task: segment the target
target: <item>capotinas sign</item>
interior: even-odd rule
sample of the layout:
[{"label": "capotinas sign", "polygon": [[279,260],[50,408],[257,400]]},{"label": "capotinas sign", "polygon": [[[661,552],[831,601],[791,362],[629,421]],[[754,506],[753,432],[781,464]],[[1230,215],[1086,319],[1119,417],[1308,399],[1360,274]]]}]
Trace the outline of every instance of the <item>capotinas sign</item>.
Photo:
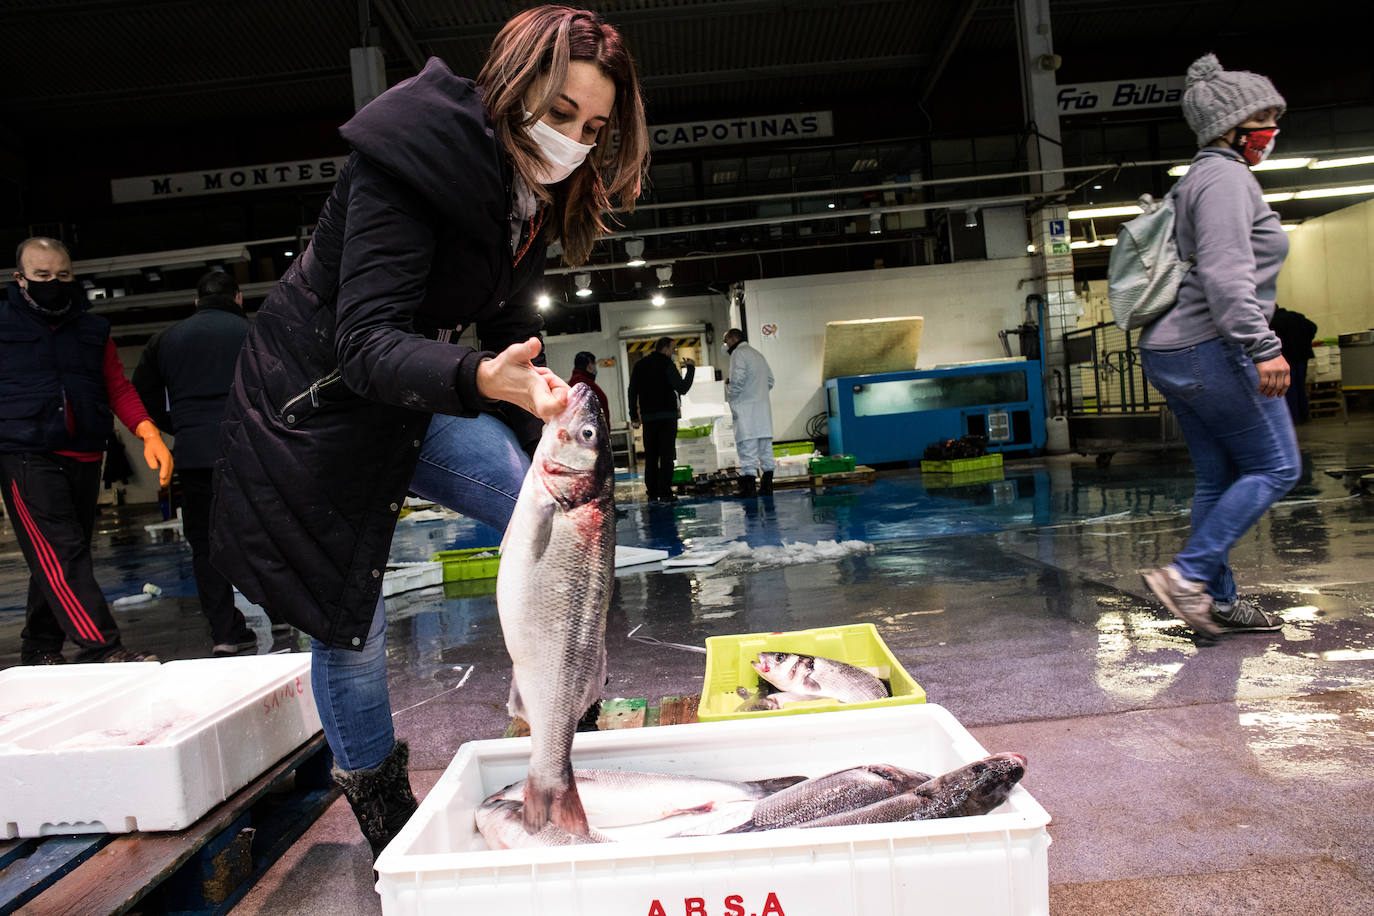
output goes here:
[{"label": "capotinas sign", "polygon": [[651,148],[657,150],[673,150],[705,146],[805,139],[833,136],[833,119],[831,110],[787,114],[759,115],[720,120],[687,122],[662,125],[651,125],[649,129]]},{"label": "capotinas sign", "polygon": [[122,203],[254,190],[267,190],[292,186],[333,183],[347,156],[202,170],[147,176],[114,179],[110,182],[113,203]]},{"label": "capotinas sign", "polygon": [[1057,91],[1057,103],[1060,116],[1180,105],[1186,84],[1183,77],[1163,77],[1148,79],[1109,81],[1060,86]]}]

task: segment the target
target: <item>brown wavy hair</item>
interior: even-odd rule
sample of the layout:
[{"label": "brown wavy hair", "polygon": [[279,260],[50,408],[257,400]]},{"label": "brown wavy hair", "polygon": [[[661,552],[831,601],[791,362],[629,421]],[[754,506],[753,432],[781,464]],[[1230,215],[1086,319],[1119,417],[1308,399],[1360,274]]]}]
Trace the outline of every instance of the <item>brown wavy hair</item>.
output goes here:
[{"label": "brown wavy hair", "polygon": [[[632,211],[647,174],[649,151],[643,104],[633,59],[618,30],[602,20],[596,12],[557,5],[544,5],[522,12],[510,20],[495,37],[487,59],[476,79],[497,137],[528,186],[553,209],[547,232],[548,240],[561,242],[564,262],[573,267],[586,262],[599,235],[608,230],[602,216],[613,208]],[[532,85],[544,76],[543,97],[529,107],[534,118],[541,118],[550,108],[565,83],[569,61],[592,61],[615,83],[616,95],[609,119],[598,131],[595,148],[570,176],[550,189],[542,186],[532,177],[544,160],[525,127],[525,95]],[[618,145],[609,142],[618,131]]]}]

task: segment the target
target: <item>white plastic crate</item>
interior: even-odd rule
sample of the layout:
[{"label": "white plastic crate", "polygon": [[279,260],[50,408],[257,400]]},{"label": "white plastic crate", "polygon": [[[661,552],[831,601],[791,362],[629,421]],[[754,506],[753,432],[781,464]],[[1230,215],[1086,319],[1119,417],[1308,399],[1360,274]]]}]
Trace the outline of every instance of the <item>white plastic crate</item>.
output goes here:
[{"label": "white plastic crate", "polygon": [[443,563],[434,561],[419,561],[417,562],[398,562],[388,563],[383,579],[382,588],[382,597],[388,597],[410,591],[443,584]]},{"label": "white plastic crate", "polygon": [[[0,839],[61,834],[184,829],[314,735],[321,728],[310,684],[310,657],[306,653],[168,662],[147,676],[130,677],[82,700],[57,704],[0,737]],[[89,685],[94,668],[110,683],[124,666],[71,664],[55,670],[72,684]]]},{"label": "white plastic crate", "polygon": [[[487,795],[525,776],[531,743],[524,738],[466,743],[410,821],[376,861],[383,912],[389,916],[460,912],[499,913],[503,916],[691,914],[786,914],[790,916],[904,916],[1009,914],[1048,915],[1048,815],[1022,786],[992,815],[938,820],[523,850],[488,851],[474,825],[474,810]],[[798,774],[814,776],[852,765],[887,762],[939,774],[987,755],[985,749],[941,706],[928,704],[757,720],[740,720],[577,734],[573,750],[573,766],[687,773],[730,779],[751,779]]]}]

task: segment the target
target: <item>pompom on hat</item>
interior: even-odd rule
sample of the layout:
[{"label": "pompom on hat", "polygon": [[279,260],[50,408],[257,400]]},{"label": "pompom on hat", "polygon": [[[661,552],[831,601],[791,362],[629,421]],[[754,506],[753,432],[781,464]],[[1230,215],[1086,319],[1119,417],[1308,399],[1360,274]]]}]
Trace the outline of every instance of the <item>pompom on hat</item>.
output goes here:
[{"label": "pompom on hat", "polygon": [[1277,108],[1281,115],[1286,108],[1286,102],[1267,77],[1246,71],[1225,71],[1214,54],[1208,53],[1192,63],[1188,69],[1182,106],[1185,120],[1196,136],[1200,148],[1250,118],[1255,113],[1271,107]]}]

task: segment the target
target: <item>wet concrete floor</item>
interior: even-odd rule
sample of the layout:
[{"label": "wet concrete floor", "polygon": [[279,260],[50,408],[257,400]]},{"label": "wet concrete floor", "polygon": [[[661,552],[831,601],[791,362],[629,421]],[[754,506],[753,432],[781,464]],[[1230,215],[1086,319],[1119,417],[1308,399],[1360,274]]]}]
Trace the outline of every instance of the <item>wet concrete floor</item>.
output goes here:
[{"label": "wet concrete floor", "polygon": [[[1247,914],[1260,907],[1291,913],[1374,913],[1374,818],[1368,803],[1374,730],[1374,504],[1328,470],[1374,464],[1374,415],[1362,414],[1313,421],[1298,431],[1307,470],[1295,491],[1260,520],[1231,553],[1241,592],[1287,621],[1281,633],[1237,635],[1203,645],[1152,600],[1135,570],[1167,562],[1186,537],[1192,477],[1186,451],[1120,453],[1107,469],[1079,455],[1008,461],[1004,480],[941,488],[912,471],[883,472],[872,485],[783,490],[759,500],[687,499],[672,507],[648,506],[634,481],[620,483],[619,543],[671,551],[742,541],[756,550],[706,569],[666,570],[657,565],[620,570],[608,624],[611,681],[605,696],[656,698],[700,691],[704,655],[662,643],[699,648],[708,636],[872,621],[909,673],[991,751],[1018,750],[1031,761],[1024,784],[1053,817],[1049,863],[1051,910],[1056,913]],[[397,734],[411,743],[414,787],[423,796],[464,741],[501,735],[509,672],[488,581],[445,596],[441,589],[407,593],[389,601],[388,661]],[[147,507],[104,512],[97,540],[97,574],[109,598],[135,593],[148,581],[163,587],[162,598],[117,613],[128,645],[171,659],[209,654],[183,541],[154,542],[140,526],[159,519]],[[377,913],[367,850],[344,802],[337,803],[233,910],[237,914]],[[492,532],[461,519],[401,524],[392,560],[426,560],[437,549],[494,544]],[[17,664],[26,572],[8,529],[0,542],[0,667]],[[852,540],[872,546],[839,559],[815,559],[788,545]],[[304,638],[255,618],[262,651],[303,648]]]}]

